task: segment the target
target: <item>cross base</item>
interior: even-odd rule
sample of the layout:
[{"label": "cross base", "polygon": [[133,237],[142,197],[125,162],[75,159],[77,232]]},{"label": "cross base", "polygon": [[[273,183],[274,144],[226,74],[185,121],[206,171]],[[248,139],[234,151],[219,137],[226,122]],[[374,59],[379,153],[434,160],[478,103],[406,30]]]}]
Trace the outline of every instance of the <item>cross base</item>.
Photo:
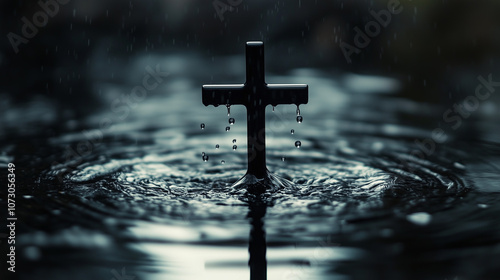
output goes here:
[{"label": "cross base", "polygon": [[257,195],[261,194],[267,192],[265,191],[275,192],[282,189],[289,188],[294,188],[294,184],[290,181],[286,179],[280,177],[272,173],[266,169],[266,175],[262,178],[258,178],[254,175],[250,173],[246,173],[245,175],[232,185],[233,191],[238,191],[242,189],[246,189],[249,193]]}]

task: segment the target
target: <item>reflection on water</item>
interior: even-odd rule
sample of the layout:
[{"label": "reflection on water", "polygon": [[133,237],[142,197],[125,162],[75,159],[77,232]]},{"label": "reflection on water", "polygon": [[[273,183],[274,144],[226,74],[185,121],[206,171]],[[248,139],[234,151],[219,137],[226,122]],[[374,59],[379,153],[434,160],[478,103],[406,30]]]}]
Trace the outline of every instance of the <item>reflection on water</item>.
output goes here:
[{"label": "reflection on water", "polygon": [[[139,59],[134,67],[140,69],[159,62],[171,75],[146,98],[130,107],[126,117],[105,107],[82,122],[68,121],[56,124],[49,115],[35,122],[47,129],[26,130],[8,125],[4,131],[13,135],[2,145],[4,161],[13,157],[19,169],[19,256],[24,267],[23,278],[66,279],[69,274],[75,279],[117,279],[127,276],[142,279],[263,279],[266,273],[270,279],[487,279],[499,272],[494,260],[500,256],[500,228],[497,219],[500,209],[498,194],[500,150],[498,145],[478,138],[474,140],[419,145],[438,124],[441,108],[400,98],[394,92],[398,83],[386,78],[340,75],[308,69],[296,69],[285,76],[269,75],[268,82],[307,83],[310,87],[310,103],[300,107],[304,122],[297,122],[296,106],[267,107],[268,169],[292,181],[296,187],[257,198],[229,187],[246,172],[246,143],[245,110],[239,106],[231,106],[231,117],[236,120],[227,133],[227,107],[205,108],[201,103],[201,84],[211,82],[210,77],[185,66],[193,57]],[[130,80],[114,84],[95,78],[104,100],[112,100],[138,83],[140,76],[130,72]],[[113,120],[110,128],[99,127],[103,119]],[[27,116],[19,122],[33,122],[35,117]],[[490,119],[476,119],[488,128]],[[464,125],[460,133],[466,135],[471,127]],[[232,60],[228,65],[242,66]],[[200,68],[209,67],[199,60]],[[202,160],[202,152],[210,158]]]}]

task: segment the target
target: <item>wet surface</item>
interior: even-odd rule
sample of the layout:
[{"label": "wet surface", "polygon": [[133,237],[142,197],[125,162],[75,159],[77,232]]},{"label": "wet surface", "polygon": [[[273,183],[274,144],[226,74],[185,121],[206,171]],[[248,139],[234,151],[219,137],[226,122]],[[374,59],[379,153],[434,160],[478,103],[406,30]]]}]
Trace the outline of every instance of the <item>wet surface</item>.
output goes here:
[{"label": "wet surface", "polygon": [[[298,123],[295,105],[286,105],[266,108],[267,164],[270,171],[293,182],[295,186],[257,199],[242,190],[232,190],[231,185],[246,173],[246,131],[244,106],[232,106],[229,117],[225,106],[206,107],[201,104],[201,84],[215,82],[239,83],[244,76],[243,57],[220,57],[211,60],[186,54],[139,57],[112,80],[96,75],[93,79],[96,91],[104,105],[81,120],[57,121],[58,117],[49,101],[39,100],[7,111],[2,132],[2,162],[16,163],[19,268],[25,267],[21,279],[89,279],[122,279],[125,274],[145,279],[249,279],[249,245],[255,256],[261,256],[267,242],[267,277],[273,279],[495,279],[500,271],[496,261],[500,256],[500,190],[499,183],[500,146],[491,140],[498,139],[498,112],[482,105],[471,121],[454,130],[441,119],[446,107],[412,101],[398,95],[398,82],[382,77],[367,77],[309,69],[297,69],[284,73],[267,73],[267,83],[305,83],[309,85],[309,104],[300,106],[302,121]],[[146,67],[156,68],[158,64],[168,75],[142,99],[130,99],[113,108],[113,102],[140,84]],[[445,135],[432,138],[435,128],[442,128]],[[266,264],[260,257],[252,261],[260,269]],[[112,71],[97,63],[93,66],[105,73]],[[2,106],[9,109],[9,101],[4,99]],[[208,75],[198,69],[212,69]]]}]

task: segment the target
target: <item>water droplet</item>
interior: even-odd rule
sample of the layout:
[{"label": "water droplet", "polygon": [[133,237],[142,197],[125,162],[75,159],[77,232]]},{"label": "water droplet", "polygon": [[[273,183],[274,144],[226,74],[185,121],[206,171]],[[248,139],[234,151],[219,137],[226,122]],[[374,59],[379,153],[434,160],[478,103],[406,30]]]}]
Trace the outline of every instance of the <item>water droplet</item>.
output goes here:
[{"label": "water droplet", "polygon": [[202,158],[204,162],[207,162],[209,158],[209,156],[207,155],[203,155]]},{"label": "water droplet", "polygon": [[296,116],[298,117],[296,118],[298,123],[302,123],[303,121],[303,117],[299,115],[300,116]]},{"label": "water droplet", "polygon": [[234,139],[233,138],[232,143],[236,143],[237,141],[238,140]]},{"label": "water droplet", "polygon": [[233,147],[233,150],[236,150],[237,149],[237,145],[233,145],[232,149]]},{"label": "water droplet", "polygon": [[230,128],[228,125],[225,129],[226,133],[227,132],[231,129]]},{"label": "water droplet", "polygon": [[232,105],[228,104],[226,105],[227,109],[227,115],[230,116],[230,106]]},{"label": "water droplet", "polygon": [[200,125],[201,129],[205,129],[205,124],[204,123],[200,123],[202,124]]},{"label": "water droplet", "polygon": [[235,123],[235,119],[233,118],[229,118],[229,120],[228,120],[230,125],[233,125]]},{"label": "water droplet", "polygon": [[200,153],[203,155],[201,156],[205,156],[205,152]]},{"label": "water droplet", "polygon": [[219,144],[216,144],[215,147],[217,149],[219,149],[220,145],[219,147]]},{"label": "water droplet", "polygon": [[221,160],[221,164],[225,164],[225,160]]},{"label": "water droplet", "polygon": [[296,141],[295,143],[295,147],[300,148],[301,146],[301,141]]},{"label": "water droplet", "polygon": [[298,105],[297,108],[296,113],[298,117],[300,114],[300,110]]},{"label": "water droplet", "polygon": [[291,129],[291,134],[294,134],[295,133],[294,129]]},{"label": "water droplet", "polygon": [[284,157],[283,157],[280,159],[284,162],[286,158]]}]

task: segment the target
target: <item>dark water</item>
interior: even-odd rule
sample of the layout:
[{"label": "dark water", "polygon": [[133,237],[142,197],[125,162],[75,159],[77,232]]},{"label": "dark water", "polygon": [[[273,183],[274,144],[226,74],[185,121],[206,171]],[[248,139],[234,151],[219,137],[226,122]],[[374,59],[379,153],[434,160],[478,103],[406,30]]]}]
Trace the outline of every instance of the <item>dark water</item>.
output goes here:
[{"label": "dark water", "polygon": [[[492,100],[481,105],[469,122],[454,130],[441,120],[446,107],[412,101],[397,95],[398,83],[388,78],[368,77],[310,69],[297,69],[281,74],[268,73],[267,83],[308,83],[310,90],[309,104],[300,107],[304,122],[296,123],[296,106],[267,107],[267,162],[269,170],[294,182],[295,187],[256,199],[242,191],[232,191],[231,185],[246,172],[246,136],[245,111],[241,106],[230,107],[235,125],[229,125],[226,107],[204,107],[201,103],[201,85],[205,83],[240,82],[244,75],[241,57],[218,58],[206,61],[199,57],[177,55],[168,57],[143,57],[124,65],[123,69],[107,69],[105,62],[95,64],[95,94],[107,104],[82,120],[58,121],[50,102],[38,99],[23,107],[13,108],[4,98],[4,117],[1,161],[16,163],[17,189],[17,248],[19,279],[238,279],[249,279],[249,239],[255,274],[261,273],[266,263],[261,257],[266,254],[268,279],[498,279],[500,251],[500,189],[499,184],[500,146],[494,142],[499,137],[495,120],[499,119]],[[146,65],[155,68],[157,64],[170,73],[144,100],[129,103],[128,110],[110,109],[112,102],[141,83]],[[431,131],[439,126],[447,133],[446,143],[430,142]],[[114,124],[109,129],[102,125],[106,119]],[[205,163],[202,159],[202,151],[210,157]],[[474,139],[462,140],[468,135],[476,135]],[[295,141],[301,141],[301,148],[295,148]],[[198,69],[211,69],[209,75]]]}]

